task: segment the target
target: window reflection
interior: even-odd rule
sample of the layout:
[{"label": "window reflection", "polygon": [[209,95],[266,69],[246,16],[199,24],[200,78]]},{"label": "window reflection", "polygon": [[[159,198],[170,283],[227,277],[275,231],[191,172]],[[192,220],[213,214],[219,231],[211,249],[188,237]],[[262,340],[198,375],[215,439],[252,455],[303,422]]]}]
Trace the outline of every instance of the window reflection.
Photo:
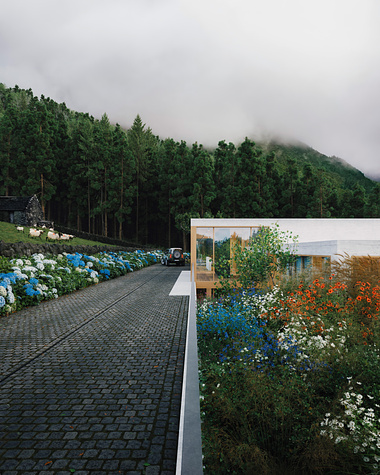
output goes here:
[{"label": "window reflection", "polygon": [[196,241],[196,267],[197,281],[211,281],[223,277],[227,278],[236,274],[236,266],[234,262],[234,251],[237,245],[245,247],[249,244],[250,238],[256,235],[260,227],[223,228],[197,228]]},{"label": "window reflection", "polygon": [[[234,249],[238,246],[244,249],[249,243],[250,237],[252,236],[252,232],[256,235],[256,229],[248,228],[231,228],[231,248]],[[234,276],[237,273],[236,268],[236,264],[233,258],[232,260],[231,265],[231,272]],[[233,253],[232,251],[232,255],[234,255]]]},{"label": "window reflection", "polygon": [[196,251],[196,273],[198,281],[209,281],[213,280],[213,240],[214,242],[213,233],[214,235],[213,228],[197,228]]},{"label": "window reflection", "polygon": [[215,228],[215,272],[218,277],[229,277],[231,270],[231,228]]}]

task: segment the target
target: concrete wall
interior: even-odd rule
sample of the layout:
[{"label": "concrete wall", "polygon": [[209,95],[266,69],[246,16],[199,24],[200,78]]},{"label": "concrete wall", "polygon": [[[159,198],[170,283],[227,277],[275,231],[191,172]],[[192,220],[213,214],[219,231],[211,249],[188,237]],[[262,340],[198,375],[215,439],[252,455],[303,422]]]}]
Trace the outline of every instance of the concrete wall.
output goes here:
[{"label": "concrete wall", "polygon": [[299,243],[296,247],[297,251],[296,252],[300,255],[327,256],[342,255],[347,254],[351,256],[380,256],[380,237],[379,240],[346,240],[303,242]]},{"label": "concrete wall", "polygon": [[194,281],[191,281],[188,318],[183,382],[182,391],[180,423],[177,453],[176,475],[203,475],[202,447],[199,387],[198,364],[197,336],[196,317],[196,291]]},{"label": "concrete wall", "polygon": [[345,218],[333,219],[304,218],[294,219],[259,218],[239,219],[191,219],[191,226],[215,226],[228,227],[251,226],[269,226],[278,223],[282,231],[290,231],[297,237],[299,242],[329,241],[334,240],[338,241],[351,240],[380,240],[380,219],[373,218],[351,219],[343,219]]}]

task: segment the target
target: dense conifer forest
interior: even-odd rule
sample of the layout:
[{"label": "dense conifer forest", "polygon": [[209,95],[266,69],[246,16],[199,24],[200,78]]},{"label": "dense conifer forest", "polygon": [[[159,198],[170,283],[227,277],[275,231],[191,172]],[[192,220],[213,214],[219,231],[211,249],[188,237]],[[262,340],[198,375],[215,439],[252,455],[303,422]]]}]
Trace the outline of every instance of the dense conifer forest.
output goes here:
[{"label": "dense conifer forest", "polygon": [[165,246],[181,244],[186,241],[190,217],[380,217],[380,184],[367,178],[359,171],[335,157],[327,157],[302,144],[285,145],[274,141],[257,143],[247,137],[240,145],[221,140],[215,149],[210,150],[197,143],[191,144],[169,138],[161,139],[137,116],[129,129],[125,130],[118,124],[112,125],[106,114],[99,120],[86,113],[72,111],[63,103],[58,103],[47,97],[36,98],[31,89],[9,88],[0,83],[0,196],[25,196],[37,194],[46,218],[64,226],[106,236]]}]

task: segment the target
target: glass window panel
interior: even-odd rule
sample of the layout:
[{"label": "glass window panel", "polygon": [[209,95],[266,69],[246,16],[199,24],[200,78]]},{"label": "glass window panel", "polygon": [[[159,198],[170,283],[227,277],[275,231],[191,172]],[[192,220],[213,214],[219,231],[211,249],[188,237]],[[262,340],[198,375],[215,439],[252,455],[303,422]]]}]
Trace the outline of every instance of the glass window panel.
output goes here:
[{"label": "glass window panel", "polygon": [[231,273],[236,275],[236,265],[234,261],[234,250],[236,246],[240,246],[244,248],[248,246],[250,238],[252,234],[251,232],[251,228],[231,228],[231,254],[232,258],[231,267]]},{"label": "glass window panel", "polygon": [[297,272],[301,272],[302,270],[302,257],[297,257],[296,261],[295,265],[296,263],[296,270]]},{"label": "glass window panel", "polygon": [[245,248],[249,244],[250,238],[255,236],[261,227],[238,227],[232,228],[204,227],[198,227],[196,233],[196,280],[201,282],[204,281],[213,281],[222,276],[228,277],[236,274],[236,266],[234,263],[234,249],[237,244]]},{"label": "glass window panel", "polygon": [[303,259],[303,269],[307,269],[312,266],[312,261],[310,256],[304,256]]},{"label": "glass window panel", "polygon": [[196,281],[209,281],[213,280],[214,276],[213,267],[213,249],[214,245],[213,236],[213,228],[197,228],[196,245]]},{"label": "glass window panel", "polygon": [[217,277],[229,277],[230,275],[231,244],[231,232],[230,228],[215,228],[215,272]]}]

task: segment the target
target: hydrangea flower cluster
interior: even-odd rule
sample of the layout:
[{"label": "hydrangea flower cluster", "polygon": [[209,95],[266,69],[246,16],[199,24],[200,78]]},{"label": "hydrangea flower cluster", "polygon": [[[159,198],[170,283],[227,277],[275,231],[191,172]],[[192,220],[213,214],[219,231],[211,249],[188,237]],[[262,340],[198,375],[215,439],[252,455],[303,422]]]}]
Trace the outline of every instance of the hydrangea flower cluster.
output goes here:
[{"label": "hydrangea flower cluster", "polygon": [[12,307],[15,303],[15,297],[12,286],[16,281],[16,276],[11,273],[0,274],[0,312],[3,308],[5,312],[6,311],[11,311]]},{"label": "hydrangea flower cluster", "polygon": [[133,252],[103,252],[93,256],[76,253],[72,254],[63,253],[53,258],[39,254],[35,254],[28,258],[19,258],[10,260],[12,272],[6,273],[0,273],[0,316],[5,315],[29,305],[37,304],[42,300],[48,300],[88,285],[119,276],[158,262],[162,253],[158,251],[149,252],[141,251]]}]

